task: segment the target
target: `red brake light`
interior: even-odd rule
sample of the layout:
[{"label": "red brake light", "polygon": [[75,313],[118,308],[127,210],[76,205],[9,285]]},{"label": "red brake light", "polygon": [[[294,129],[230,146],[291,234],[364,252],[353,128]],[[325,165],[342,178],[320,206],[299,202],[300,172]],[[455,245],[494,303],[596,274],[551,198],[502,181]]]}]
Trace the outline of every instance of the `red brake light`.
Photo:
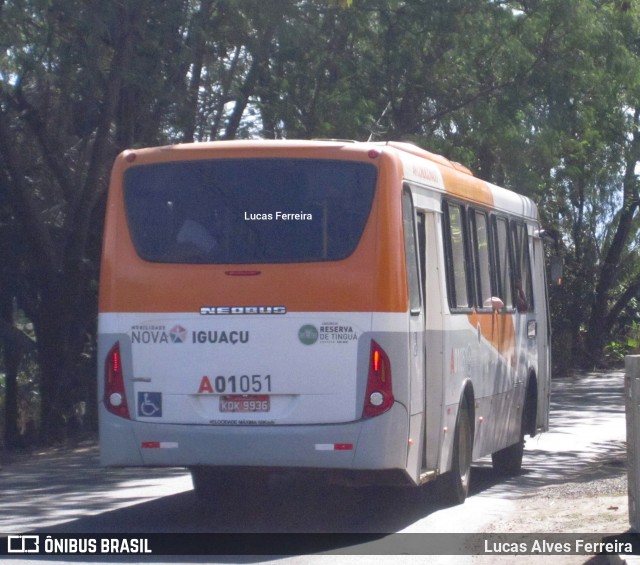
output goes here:
[{"label": "red brake light", "polygon": [[366,391],[365,396],[365,400],[362,417],[367,418],[379,415],[390,409],[394,401],[392,390],[390,361],[385,351],[381,348],[379,344],[372,340],[371,345],[370,361]]},{"label": "red brake light", "polygon": [[105,366],[105,373],[104,404],[108,411],[118,416],[129,419],[130,417],[126,396],[119,343],[117,342],[109,352],[106,359]]}]

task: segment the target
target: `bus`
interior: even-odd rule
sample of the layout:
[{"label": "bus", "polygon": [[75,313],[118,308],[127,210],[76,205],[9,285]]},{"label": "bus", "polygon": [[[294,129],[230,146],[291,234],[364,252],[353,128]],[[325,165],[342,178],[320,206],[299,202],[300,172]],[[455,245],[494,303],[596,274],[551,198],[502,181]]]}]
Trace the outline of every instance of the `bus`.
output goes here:
[{"label": "bus", "polygon": [[536,205],[526,197],[478,179],[460,165],[406,142],[257,140],[186,144],[123,151],[113,166],[107,204],[100,280],[98,334],[100,461],[107,466],[178,466],[190,468],[195,491],[210,497],[230,477],[251,477],[252,482],[275,473],[311,473],[346,485],[420,485],[437,477],[450,500],[460,503],[468,496],[471,462],[491,454],[494,470],[509,475],[521,470],[524,438],[548,429],[550,382],[550,339],[543,237]]}]

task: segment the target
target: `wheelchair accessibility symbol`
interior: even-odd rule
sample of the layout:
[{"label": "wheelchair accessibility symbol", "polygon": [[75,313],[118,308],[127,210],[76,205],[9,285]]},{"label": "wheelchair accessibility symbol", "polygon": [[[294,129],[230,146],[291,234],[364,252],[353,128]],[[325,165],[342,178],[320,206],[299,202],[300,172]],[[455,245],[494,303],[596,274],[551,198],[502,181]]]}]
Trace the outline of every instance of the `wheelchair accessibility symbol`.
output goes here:
[{"label": "wheelchair accessibility symbol", "polygon": [[138,412],[138,416],[149,417],[162,417],[162,394],[158,392],[138,392],[137,400]]}]

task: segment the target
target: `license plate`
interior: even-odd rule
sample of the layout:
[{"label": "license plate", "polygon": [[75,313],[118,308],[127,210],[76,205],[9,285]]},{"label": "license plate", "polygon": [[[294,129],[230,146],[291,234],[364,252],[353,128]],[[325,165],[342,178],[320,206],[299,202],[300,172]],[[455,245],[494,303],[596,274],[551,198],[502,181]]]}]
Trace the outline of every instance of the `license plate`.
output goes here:
[{"label": "license plate", "polygon": [[224,395],[220,397],[220,412],[268,412],[270,409],[270,397],[267,395]]}]

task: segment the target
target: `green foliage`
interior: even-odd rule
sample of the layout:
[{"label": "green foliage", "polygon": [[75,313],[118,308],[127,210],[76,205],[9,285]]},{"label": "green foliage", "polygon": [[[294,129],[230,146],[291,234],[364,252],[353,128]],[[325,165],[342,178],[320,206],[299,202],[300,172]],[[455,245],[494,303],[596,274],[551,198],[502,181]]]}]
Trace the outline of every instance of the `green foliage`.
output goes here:
[{"label": "green foliage", "polygon": [[[16,425],[18,436],[18,444],[27,445],[37,440],[40,426],[41,400],[39,388],[39,370],[36,357],[32,355],[25,358],[18,374],[17,403],[18,412]],[[6,375],[0,362],[0,447],[3,443],[5,421],[6,399]]]},{"label": "green foliage", "polygon": [[610,340],[606,345],[604,349],[605,358],[615,363],[621,363],[626,355],[636,355],[640,354],[640,322],[633,321],[627,328],[614,339]]},{"label": "green foliage", "polygon": [[636,171],[640,153],[640,5],[616,0],[297,0],[189,0],[101,2],[97,0],[4,0],[0,5],[0,290],[14,298],[34,324],[41,375],[38,387],[48,429],[56,428],[49,417],[69,422],[79,401],[92,403],[97,276],[104,197],[109,168],[115,154],[126,147],[244,137],[323,137],[409,140],[471,167],[480,177],[530,196],[539,204],[545,227],[559,231],[565,264],[565,288],[551,290],[553,322],[561,357],[597,363],[603,350],[618,356],[634,347],[628,329],[640,311],[640,201]]}]

